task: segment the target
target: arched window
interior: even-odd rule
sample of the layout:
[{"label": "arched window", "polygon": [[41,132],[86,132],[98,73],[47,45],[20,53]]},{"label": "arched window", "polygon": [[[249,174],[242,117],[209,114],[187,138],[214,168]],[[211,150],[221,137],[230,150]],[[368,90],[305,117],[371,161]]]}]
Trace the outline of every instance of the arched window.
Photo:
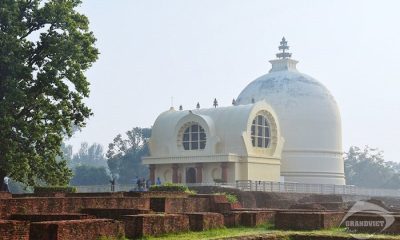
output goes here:
[{"label": "arched window", "polygon": [[193,150],[204,149],[206,145],[206,136],[203,126],[202,128],[199,124],[195,123],[186,128],[183,134],[183,137],[182,142],[184,150]]},{"label": "arched window", "polygon": [[268,148],[270,143],[271,138],[270,133],[270,126],[266,117],[262,115],[257,115],[253,121],[252,123],[251,130],[251,138],[253,147]]}]

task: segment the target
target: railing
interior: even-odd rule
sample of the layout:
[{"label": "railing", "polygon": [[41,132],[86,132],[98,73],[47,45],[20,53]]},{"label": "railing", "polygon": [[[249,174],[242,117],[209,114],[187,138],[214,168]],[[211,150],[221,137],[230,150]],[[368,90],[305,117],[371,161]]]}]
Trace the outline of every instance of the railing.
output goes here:
[{"label": "railing", "polygon": [[[196,183],[184,184],[190,187],[203,186],[214,186],[230,188],[236,188],[245,191],[279,192],[298,193],[321,194],[355,195],[372,196],[382,196],[400,197],[400,189],[375,189],[363,188],[350,185],[317,184],[312,184],[288,182],[255,181],[240,180],[233,183]],[[111,185],[96,185],[94,186],[76,186],[79,192],[111,192]],[[127,191],[138,190],[135,184],[130,185],[115,185],[114,191]]]},{"label": "railing", "polygon": [[282,182],[258,181],[236,181],[236,187],[241,190],[246,191],[253,191],[276,192],[284,192],[303,193],[326,194],[353,195],[376,196],[385,196],[400,197],[400,189],[373,189],[357,187],[352,185],[344,185],[322,184],[308,184],[304,183]]},{"label": "railing", "polygon": [[[74,186],[76,187],[78,192],[83,192],[87,193],[94,192],[112,192],[112,190],[111,185],[92,185],[88,186]],[[122,191],[126,191],[126,192],[134,190],[138,190],[133,184],[131,185],[122,185],[118,184],[114,186],[114,191],[117,192]]]}]

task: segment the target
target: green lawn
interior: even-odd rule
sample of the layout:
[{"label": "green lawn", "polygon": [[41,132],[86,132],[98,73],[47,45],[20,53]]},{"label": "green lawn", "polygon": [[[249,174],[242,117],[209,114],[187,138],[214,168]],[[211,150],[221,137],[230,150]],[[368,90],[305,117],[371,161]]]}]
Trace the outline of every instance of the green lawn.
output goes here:
[{"label": "green lawn", "polygon": [[200,232],[191,232],[175,234],[170,234],[165,236],[157,237],[152,237],[142,238],[147,240],[158,239],[165,239],[172,240],[172,239],[176,240],[191,239],[195,240],[200,239],[217,239],[223,237],[230,237],[246,235],[266,233],[270,231],[265,228],[259,227],[255,228],[239,227],[235,228],[228,228],[216,229]]},{"label": "green lawn", "polygon": [[[212,239],[218,239],[222,238],[242,236],[266,234],[270,234],[279,237],[279,235],[283,239],[290,239],[290,235],[296,234],[300,235],[309,236],[318,236],[322,237],[333,236],[351,236],[350,234],[344,231],[344,229],[318,230],[320,231],[285,231],[273,230],[271,225],[266,226],[265,226],[254,227],[256,228],[243,227],[231,228],[215,229],[207,231],[201,232],[191,232],[176,234],[171,234],[163,236],[157,237],[150,237],[142,238],[142,240],[164,239],[165,240],[183,240]],[[374,239],[400,239],[400,236],[384,235],[374,235]],[[361,238],[359,239],[368,237],[368,235],[364,234],[352,235]]]}]

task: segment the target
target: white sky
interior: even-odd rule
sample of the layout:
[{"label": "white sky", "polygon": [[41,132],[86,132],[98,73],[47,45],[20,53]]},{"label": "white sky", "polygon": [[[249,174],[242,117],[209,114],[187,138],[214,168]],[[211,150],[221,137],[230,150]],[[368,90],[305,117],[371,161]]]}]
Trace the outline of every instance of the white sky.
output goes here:
[{"label": "white sky", "polygon": [[118,133],[123,133],[135,126],[150,127],[161,112],[170,108],[172,96],[175,108],[182,104],[185,109],[194,108],[198,101],[202,107],[211,107],[215,96],[221,106],[230,105],[245,86],[259,76],[267,73],[270,68],[269,60],[274,59],[280,39],[285,36],[289,42],[294,59],[299,60],[298,70],[314,77],[328,87],[338,102],[342,117],[344,151],[352,145],[377,147],[385,152],[385,160],[399,161],[400,117],[400,13],[400,1],[332,0],[307,1],[303,0],[284,1],[204,0],[145,0],[141,1],[127,0],[86,0],[80,10],[89,17],[101,54],[99,59],[87,73],[91,86],[91,95],[87,102],[94,112],[94,116],[88,120],[88,126],[70,140],[76,152],[82,141],[101,143],[106,147]]}]

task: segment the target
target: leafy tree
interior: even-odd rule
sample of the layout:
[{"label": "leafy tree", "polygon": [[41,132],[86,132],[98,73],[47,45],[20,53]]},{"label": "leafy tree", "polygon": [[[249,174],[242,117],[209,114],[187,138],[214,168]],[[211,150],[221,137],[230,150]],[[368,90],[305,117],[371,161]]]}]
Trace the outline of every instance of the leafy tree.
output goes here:
[{"label": "leafy tree", "polygon": [[98,50],[94,47],[95,39],[88,27],[88,18],[75,10],[81,4],[81,0],[1,0],[0,5],[0,181],[7,175],[17,181],[30,185],[42,182],[53,185],[62,185],[68,183],[71,175],[70,171],[63,160],[57,160],[57,156],[62,156],[60,147],[64,136],[71,136],[73,126],[84,127],[85,121],[91,114],[90,109],[83,103],[83,99],[89,96],[89,83],[84,75],[84,71],[88,69],[98,56]]},{"label": "leafy tree", "polygon": [[362,187],[375,188],[399,188],[400,182],[399,164],[392,162],[385,162],[383,156],[383,152],[378,149],[371,148],[367,146],[363,149],[358,147],[352,146],[346,154],[345,152],[345,171],[346,181],[348,185],[354,185]]},{"label": "leafy tree", "polygon": [[87,142],[83,142],[77,154],[74,155],[72,159],[72,166],[79,166],[83,165],[92,166],[106,166],[107,164],[106,160],[105,159],[103,151],[103,147],[99,144],[95,143],[89,146]]},{"label": "leafy tree", "polygon": [[62,154],[63,155],[59,156],[59,159],[63,159],[64,160],[70,165],[72,160],[73,150],[72,145],[68,145],[64,143],[66,142],[62,142],[61,146],[61,150]]},{"label": "leafy tree", "polygon": [[147,177],[148,172],[148,168],[140,162],[143,156],[147,156],[149,152],[147,144],[151,134],[151,128],[142,128],[136,127],[126,133],[126,138],[123,138],[121,134],[119,134],[114,138],[113,143],[110,143],[108,149],[106,156],[108,160],[107,161],[111,174],[114,178],[118,178],[118,182],[125,183],[132,183],[132,179],[137,176],[140,177]]},{"label": "leafy tree", "polygon": [[77,166],[74,170],[74,176],[71,180],[70,184],[75,186],[84,185],[101,185],[108,184],[110,179],[110,177],[107,173],[107,171],[105,167],[99,167],[83,165],[81,166]]}]

